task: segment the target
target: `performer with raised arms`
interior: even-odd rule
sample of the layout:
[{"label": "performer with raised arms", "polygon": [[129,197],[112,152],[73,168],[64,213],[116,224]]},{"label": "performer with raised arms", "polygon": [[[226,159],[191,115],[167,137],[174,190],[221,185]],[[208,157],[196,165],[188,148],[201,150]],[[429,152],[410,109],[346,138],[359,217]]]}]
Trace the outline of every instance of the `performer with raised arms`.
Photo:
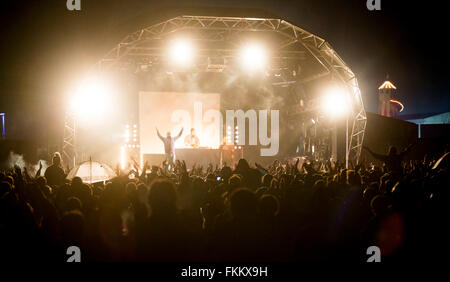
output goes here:
[{"label": "performer with raised arms", "polygon": [[183,127],[177,136],[173,137],[172,137],[170,132],[169,131],[166,133],[166,137],[163,137],[160,133],[158,129],[156,127],[158,137],[159,137],[164,144],[165,156],[167,163],[171,166],[169,167],[173,168],[175,161],[176,156],[175,155],[175,141],[179,138],[181,137],[183,131]]}]

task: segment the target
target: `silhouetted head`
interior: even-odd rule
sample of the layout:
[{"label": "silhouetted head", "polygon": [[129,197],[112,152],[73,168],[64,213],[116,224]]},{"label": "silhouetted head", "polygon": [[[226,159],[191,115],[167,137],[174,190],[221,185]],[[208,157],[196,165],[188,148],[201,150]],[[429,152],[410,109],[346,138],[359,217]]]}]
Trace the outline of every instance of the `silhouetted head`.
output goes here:
[{"label": "silhouetted head", "polygon": [[167,180],[156,180],[152,185],[150,189],[149,194],[148,200],[152,210],[152,213],[166,213],[175,212],[176,204],[176,194],[175,189],[173,183]]},{"label": "silhouetted head", "polygon": [[259,198],[258,205],[259,203],[260,214],[264,217],[272,217],[276,216],[279,212],[279,203],[278,199],[274,196],[270,194],[264,194]]},{"label": "silhouetted head", "polygon": [[238,187],[241,185],[241,177],[237,174],[235,174],[231,176],[228,181],[229,185],[233,188],[237,188]]},{"label": "silhouetted head", "polygon": [[191,131],[191,135],[195,135],[195,128],[191,128],[190,133]]},{"label": "silhouetted head", "polygon": [[232,173],[232,169],[228,166],[224,166],[221,170],[220,174],[223,179],[227,180],[231,177]]},{"label": "silhouetted head", "polygon": [[351,185],[352,186],[360,186],[361,184],[361,178],[359,174],[353,170],[347,170],[346,176],[347,184]]},{"label": "silhouetted head", "polygon": [[388,208],[389,203],[387,198],[385,196],[381,195],[377,195],[371,200],[370,204],[372,212],[375,215],[379,215],[385,212]]},{"label": "silhouetted head", "polygon": [[245,171],[249,169],[250,167],[247,161],[248,160],[242,159],[241,158],[238,162],[237,167],[236,165],[236,170],[241,171]]},{"label": "silhouetted head", "polygon": [[79,198],[75,197],[69,197],[67,200],[67,211],[77,210],[80,211],[82,210],[82,204]]},{"label": "silhouetted head", "polygon": [[251,168],[248,171],[248,173],[246,181],[246,186],[247,184],[249,189],[256,190],[261,184],[261,179],[262,181],[261,174],[257,169]]},{"label": "silhouetted head", "polygon": [[60,225],[61,235],[63,242],[74,244],[78,244],[82,243],[84,231],[84,216],[80,211],[76,210],[72,210],[64,214],[60,221]]},{"label": "silhouetted head", "polygon": [[171,137],[171,133],[169,132],[167,132],[166,135],[167,137]]},{"label": "silhouetted head", "polygon": [[12,187],[10,183],[5,181],[1,181],[0,184],[0,197],[9,192],[12,191]]},{"label": "silhouetted head", "polygon": [[54,165],[60,165],[61,163],[61,156],[59,152],[55,152],[53,156],[52,161]]},{"label": "silhouetted head", "polygon": [[234,191],[231,195],[230,202],[231,206],[231,211],[232,215],[236,218],[244,218],[249,217],[256,215],[257,209],[257,202],[255,194],[250,190],[246,188],[241,188]]},{"label": "silhouetted head", "polygon": [[129,182],[128,184],[127,182],[126,188],[126,190],[125,188],[127,194],[130,194],[137,190],[136,184],[133,182]]},{"label": "silhouetted head", "polygon": [[78,187],[82,186],[83,183],[81,178],[77,176],[76,176],[72,179],[71,183],[72,187]]},{"label": "silhouetted head", "polygon": [[395,155],[397,154],[397,150],[395,146],[390,146],[389,149],[388,155]]}]

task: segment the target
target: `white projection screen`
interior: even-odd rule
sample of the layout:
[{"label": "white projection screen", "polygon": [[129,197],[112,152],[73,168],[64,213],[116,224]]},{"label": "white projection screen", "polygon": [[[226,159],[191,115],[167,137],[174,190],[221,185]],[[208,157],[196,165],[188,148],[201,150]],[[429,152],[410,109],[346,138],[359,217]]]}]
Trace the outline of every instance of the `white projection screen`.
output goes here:
[{"label": "white projection screen", "polygon": [[195,93],[165,92],[147,92],[141,91],[139,94],[139,132],[140,138],[141,154],[164,154],[164,149],[163,144],[156,134],[156,126],[164,137],[169,130],[173,136],[178,135],[179,131],[184,127],[183,135],[176,141],[175,148],[185,148],[184,141],[186,135],[190,134],[190,129],[195,128],[196,134],[200,140],[200,147],[217,148],[219,147],[222,134],[222,118],[220,112],[220,94],[216,93]]}]

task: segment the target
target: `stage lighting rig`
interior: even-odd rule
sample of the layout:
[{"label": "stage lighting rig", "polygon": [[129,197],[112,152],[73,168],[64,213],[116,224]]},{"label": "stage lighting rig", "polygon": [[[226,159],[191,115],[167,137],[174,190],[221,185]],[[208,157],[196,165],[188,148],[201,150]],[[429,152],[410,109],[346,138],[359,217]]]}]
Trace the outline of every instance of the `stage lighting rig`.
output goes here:
[{"label": "stage lighting rig", "polygon": [[263,70],[267,66],[268,60],[268,55],[267,51],[263,45],[259,43],[251,42],[243,46],[240,52],[240,58],[242,67],[247,71],[252,71],[250,72]]},{"label": "stage lighting rig", "polygon": [[194,59],[195,49],[191,41],[187,39],[183,38],[179,38],[172,41],[170,44],[168,52],[168,57],[170,64],[171,64],[177,67],[187,67],[192,66]]},{"label": "stage lighting rig", "polygon": [[322,98],[322,108],[326,115],[333,117],[337,117],[342,116],[348,114],[350,107],[350,103],[348,95],[346,91],[343,87],[337,86],[332,86],[326,90],[325,94]]}]

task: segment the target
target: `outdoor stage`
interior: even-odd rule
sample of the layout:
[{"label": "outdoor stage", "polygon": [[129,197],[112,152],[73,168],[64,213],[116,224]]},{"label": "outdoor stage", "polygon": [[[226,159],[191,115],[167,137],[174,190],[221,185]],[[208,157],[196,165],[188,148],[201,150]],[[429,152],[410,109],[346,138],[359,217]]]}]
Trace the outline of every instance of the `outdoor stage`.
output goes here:
[{"label": "outdoor stage", "polygon": [[[297,156],[308,156],[315,159],[349,159],[355,162],[359,161],[367,118],[356,76],[325,40],[282,19],[194,16],[179,16],[137,31],[128,35],[99,61],[92,70],[91,77],[74,95],[80,110],[84,98],[89,102],[97,101],[91,112],[97,113],[108,104],[111,109],[108,121],[109,125],[94,126],[95,118],[90,118],[84,129],[79,121],[80,113],[68,113],[65,122],[63,157],[67,163],[76,164],[90,156],[98,160],[110,163],[121,163],[122,168],[126,168],[132,158],[143,164],[145,160],[163,160],[164,148],[156,133],[157,128],[164,137],[168,131],[175,137],[184,128],[179,140],[175,142],[177,159],[185,160],[188,164],[222,164],[227,157],[218,150],[224,144],[245,152],[239,155],[231,154],[236,158],[248,155],[262,163],[276,158],[282,160]],[[194,127],[204,149],[187,149],[184,145],[184,139]],[[92,148],[111,148],[107,159],[97,154]],[[346,125],[343,130],[345,146],[338,148],[338,129],[342,131],[342,124]],[[116,95],[105,95],[105,89],[113,89],[117,91]],[[85,143],[77,136],[81,131],[85,137]],[[111,137],[104,142],[99,135]],[[86,110],[80,115],[86,117]]]}]

